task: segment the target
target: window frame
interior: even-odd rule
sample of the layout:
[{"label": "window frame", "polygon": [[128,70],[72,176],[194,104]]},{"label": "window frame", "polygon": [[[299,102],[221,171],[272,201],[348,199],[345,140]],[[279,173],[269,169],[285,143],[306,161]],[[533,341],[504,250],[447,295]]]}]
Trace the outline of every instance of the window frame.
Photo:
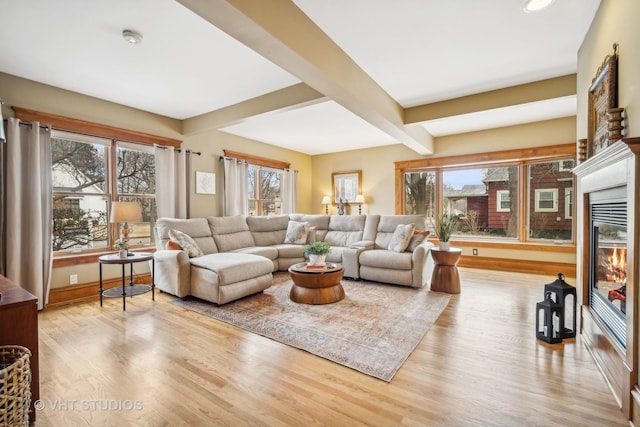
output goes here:
[{"label": "window frame", "polygon": [[[118,188],[118,174],[117,159],[119,150],[136,151],[154,154],[153,149],[147,145],[115,140],[109,140],[105,138],[52,129],[50,138],[72,141],[72,142],[102,146],[104,151],[104,192],[87,192],[53,191],[53,196],[74,197],[87,196],[105,198],[105,214],[107,219],[106,230],[107,236],[106,245],[95,248],[76,248],[53,250],[54,257],[72,254],[81,254],[111,251],[114,243],[120,236],[119,224],[112,224],[108,222],[111,209],[111,203],[115,201],[137,199],[156,199],[156,193],[131,193],[121,192]],[[142,222],[145,224],[149,223],[150,232],[149,243],[138,244],[130,243],[131,249],[146,247],[152,247],[154,243],[152,232],[153,222]],[[153,219],[158,215],[152,215]]]},{"label": "window frame", "polygon": [[529,195],[527,172],[526,166],[535,163],[568,160],[576,160],[576,147],[574,143],[545,146],[454,156],[429,158],[395,162],[395,214],[404,214],[404,174],[408,172],[436,171],[438,179],[436,203],[436,212],[442,212],[442,171],[449,169],[458,169],[476,167],[488,168],[493,167],[518,166],[519,179],[518,190],[518,232],[516,238],[479,238],[454,236],[458,243],[481,244],[497,248],[504,247],[526,247],[530,246],[538,248],[546,246],[570,251],[575,248],[576,230],[575,218],[572,218],[573,240],[560,243],[542,242],[528,239],[527,229],[527,204],[526,199]]}]

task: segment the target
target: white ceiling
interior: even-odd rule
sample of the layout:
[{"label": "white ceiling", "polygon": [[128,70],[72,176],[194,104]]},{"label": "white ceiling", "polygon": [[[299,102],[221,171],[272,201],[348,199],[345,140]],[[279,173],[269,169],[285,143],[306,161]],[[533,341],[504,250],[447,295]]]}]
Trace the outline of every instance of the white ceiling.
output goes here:
[{"label": "white ceiling", "polygon": [[[241,102],[301,82],[296,77],[268,61],[173,0],[120,0],[98,1],[74,0],[0,0],[0,71],[173,118],[186,119]],[[295,4],[350,56],[373,80],[404,108],[575,73],[577,65],[577,52],[601,0],[557,0],[547,9],[535,14],[522,12],[523,0],[293,0]],[[326,101],[254,116],[221,130],[309,154],[316,154],[397,143],[394,139],[330,99]],[[575,95],[521,106],[439,119],[421,124],[431,135],[438,136],[575,115]],[[125,28],[142,32],[144,39],[140,45],[128,45],[120,35]]]}]

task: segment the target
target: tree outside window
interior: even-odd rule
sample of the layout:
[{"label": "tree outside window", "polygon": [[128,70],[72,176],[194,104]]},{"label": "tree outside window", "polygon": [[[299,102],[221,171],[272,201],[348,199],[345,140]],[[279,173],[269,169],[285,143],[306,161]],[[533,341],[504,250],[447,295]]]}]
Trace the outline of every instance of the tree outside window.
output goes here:
[{"label": "tree outside window", "polygon": [[[137,144],[115,142],[102,138],[85,136],[68,132],[52,131],[52,141],[53,231],[53,251],[104,249],[111,248],[113,240],[118,236],[111,233],[112,228],[108,221],[108,211],[112,200],[135,200],[142,204],[144,224],[133,224],[132,244],[149,243],[152,239],[151,226],[155,221],[155,159],[151,148]],[[115,168],[111,167],[111,159],[115,157]],[[115,183],[115,189],[111,189],[109,182]]]},{"label": "tree outside window", "polygon": [[249,165],[248,174],[249,215],[279,215],[281,212],[281,187],[282,171],[266,167],[255,165]]}]

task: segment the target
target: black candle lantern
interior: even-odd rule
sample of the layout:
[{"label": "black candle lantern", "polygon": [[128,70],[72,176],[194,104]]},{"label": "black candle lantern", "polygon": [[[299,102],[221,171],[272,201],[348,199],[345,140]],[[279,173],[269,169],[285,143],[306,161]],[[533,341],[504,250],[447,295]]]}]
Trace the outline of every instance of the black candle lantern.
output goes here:
[{"label": "black candle lantern", "polygon": [[549,292],[552,294],[552,299],[559,304],[562,311],[564,321],[561,328],[561,338],[575,338],[576,334],[576,327],[577,305],[576,301],[577,297],[576,288],[568,284],[564,281],[564,277],[562,273],[557,273],[558,279],[551,283],[545,285],[544,289],[545,295]]},{"label": "black candle lantern", "polygon": [[551,297],[551,293],[549,292],[545,294],[545,300],[536,304],[536,336],[537,338],[552,344],[562,342],[561,331],[561,326],[564,322],[563,317],[563,313],[559,304],[554,301]]}]

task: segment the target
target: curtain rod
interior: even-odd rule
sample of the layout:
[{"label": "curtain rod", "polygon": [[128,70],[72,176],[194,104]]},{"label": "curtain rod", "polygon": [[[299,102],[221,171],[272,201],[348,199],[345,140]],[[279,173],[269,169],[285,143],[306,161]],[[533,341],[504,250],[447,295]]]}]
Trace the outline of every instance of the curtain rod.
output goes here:
[{"label": "curtain rod", "polygon": [[[24,126],[33,126],[33,123],[29,122],[24,122],[20,121],[19,124],[19,125]],[[51,129],[51,127],[47,125],[39,125],[40,129],[45,129],[43,130],[50,131]]]},{"label": "curtain rod", "polygon": [[[189,154],[192,154],[200,156],[202,154],[201,152],[193,151],[187,149],[187,150],[184,151]],[[169,147],[165,146],[156,145],[157,148],[164,149],[169,149]],[[182,151],[182,149],[174,148],[175,151],[180,152]]]}]

